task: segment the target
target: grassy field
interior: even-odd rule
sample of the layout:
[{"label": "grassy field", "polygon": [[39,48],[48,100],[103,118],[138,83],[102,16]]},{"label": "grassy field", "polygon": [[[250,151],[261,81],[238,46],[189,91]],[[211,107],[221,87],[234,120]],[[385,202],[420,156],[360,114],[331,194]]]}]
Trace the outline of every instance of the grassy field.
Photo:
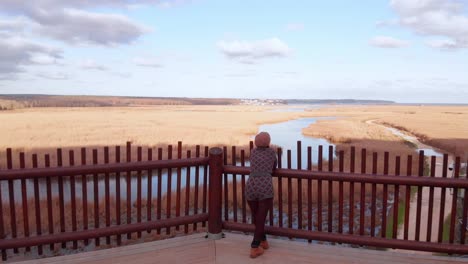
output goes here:
[{"label": "grassy field", "polygon": [[[444,151],[460,156],[464,159],[468,158],[468,107],[464,106],[349,106],[345,107],[333,107],[310,110],[315,116],[332,116],[339,117],[335,120],[322,120],[302,130],[304,134],[319,137],[324,137],[335,143],[370,146],[374,148],[385,148],[391,150],[399,147],[392,142],[396,141],[402,141],[383,128],[372,123],[382,124],[400,129],[418,137],[423,143],[436,147]],[[410,143],[400,142],[405,144],[411,148]],[[367,144],[370,139],[372,144]]]},{"label": "grassy field", "polygon": [[240,99],[216,98],[188,98],[154,97],[136,97],[114,96],[99,96],[47,95],[0,95],[0,110],[8,110],[24,108],[43,107],[107,107],[130,106],[172,105],[235,105],[240,103]]},{"label": "grassy field", "polygon": [[[39,154],[46,153],[53,153],[56,147],[71,148],[88,147],[96,147],[122,145],[129,141],[136,145],[151,147],[162,147],[182,141],[185,148],[198,144],[207,146],[226,145],[245,146],[257,132],[259,124],[280,122],[304,116],[304,113],[290,112],[280,113],[267,111],[270,107],[246,106],[153,106],[147,107],[71,108],[32,108],[0,112],[0,123],[5,124],[0,132],[0,166],[5,165],[3,151],[9,147],[17,151],[35,152]],[[113,148],[111,148],[111,161],[113,154]]]},{"label": "grassy field", "polygon": [[[371,156],[373,152],[378,152],[381,157],[383,151],[388,151],[392,154],[404,157],[415,153],[415,146],[399,138],[378,124],[396,127],[419,137],[421,141],[450,153],[460,155],[466,159],[468,146],[468,107],[434,106],[356,106],[326,107],[303,112],[273,112],[268,110],[281,106],[251,106],[233,105],[211,106],[189,105],[172,106],[116,107],[34,108],[0,111],[0,123],[5,124],[0,132],[0,168],[5,164],[4,150],[9,147],[13,148],[15,158],[20,151],[39,154],[54,153],[57,147],[65,148],[64,153],[73,148],[78,156],[80,147],[99,148],[106,145],[110,147],[111,160],[114,160],[114,145],[124,145],[127,140],[138,146],[155,148],[159,147],[166,148],[168,144],[175,144],[179,141],[184,142],[184,148],[189,149],[198,144],[203,146],[232,145],[246,147],[252,136],[257,133],[259,124],[280,122],[302,117],[332,116],[335,120],[321,120],[302,130],[305,135],[326,138],[337,145],[337,149],[345,151],[345,159],[349,154],[349,146],[356,146],[358,153],[363,146],[368,149],[367,155]],[[125,151],[122,151],[122,160],[125,160]],[[51,163],[54,164],[54,155],[52,155]],[[145,160],[145,150],[143,154]]]},{"label": "grassy field", "polygon": [[123,107],[101,108],[37,108],[0,112],[0,123],[7,124],[0,133],[0,148],[9,147],[17,147],[28,148],[58,146],[107,145],[122,144],[122,142],[131,141],[136,144],[153,145],[160,143],[175,143],[180,140],[188,144],[245,144],[257,131],[259,124],[281,122],[306,115],[304,114],[290,112],[286,113],[268,112],[266,107],[246,106],[156,106],[152,107]]}]

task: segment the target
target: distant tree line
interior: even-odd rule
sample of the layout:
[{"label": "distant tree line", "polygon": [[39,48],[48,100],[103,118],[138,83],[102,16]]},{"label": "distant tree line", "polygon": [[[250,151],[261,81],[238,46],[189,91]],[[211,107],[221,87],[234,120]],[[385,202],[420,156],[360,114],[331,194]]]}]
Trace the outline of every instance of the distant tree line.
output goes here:
[{"label": "distant tree line", "polygon": [[108,96],[71,96],[49,95],[0,95],[0,110],[9,110],[22,108],[43,107],[101,107],[124,106],[178,105],[228,105],[239,104],[241,100],[235,99],[211,98],[180,98],[170,97],[166,98],[162,97],[130,97]]}]

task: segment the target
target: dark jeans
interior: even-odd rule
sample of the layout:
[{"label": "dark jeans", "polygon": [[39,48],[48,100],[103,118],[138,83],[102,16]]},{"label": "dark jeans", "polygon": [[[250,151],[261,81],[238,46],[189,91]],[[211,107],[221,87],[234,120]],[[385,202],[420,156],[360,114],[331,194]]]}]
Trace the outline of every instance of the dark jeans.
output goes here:
[{"label": "dark jeans", "polygon": [[261,241],[266,240],[265,229],[265,221],[269,210],[272,206],[273,198],[263,199],[265,200],[253,201],[248,201],[248,203],[252,213],[252,221],[255,226],[254,238],[252,243],[252,247],[258,247]]}]

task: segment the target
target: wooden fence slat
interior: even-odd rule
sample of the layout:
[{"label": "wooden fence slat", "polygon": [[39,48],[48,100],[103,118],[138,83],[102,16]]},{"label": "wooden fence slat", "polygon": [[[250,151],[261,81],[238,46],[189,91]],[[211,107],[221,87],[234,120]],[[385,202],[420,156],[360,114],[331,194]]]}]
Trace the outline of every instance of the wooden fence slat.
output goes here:
[{"label": "wooden fence slat", "polygon": [[[278,177],[277,181],[278,191],[278,215],[279,213],[278,219],[279,223],[279,227],[283,227],[283,196],[282,198],[283,192],[282,181],[282,177]],[[277,148],[277,153],[278,167],[279,169],[282,168],[282,150],[281,148]]]},{"label": "wooden fence slat", "polygon": [[[243,223],[247,223],[246,210],[247,204],[246,202],[245,191],[246,177],[243,173],[243,175],[241,175],[241,190],[243,195],[242,196],[242,221]],[[245,151],[243,148],[241,151],[241,166],[244,167],[245,167]]]},{"label": "wooden fence slat", "polygon": [[[115,202],[116,208],[116,223],[117,225],[121,225],[121,191],[120,172],[117,172],[115,177],[116,187],[116,204]],[[120,164],[121,160],[121,150],[120,146],[116,146],[115,149],[115,162]],[[117,245],[121,245],[121,236],[119,233],[117,236]]]},{"label": "wooden fence slat", "polygon": [[[384,183],[382,198],[382,205],[383,211],[382,209],[381,228],[381,237],[386,237],[387,229],[387,209],[386,211],[388,200],[388,185]],[[384,152],[384,175],[388,175],[389,165],[389,152],[385,151],[387,152]]]},{"label": "wooden fence slat", "polygon": [[[227,221],[229,220],[229,210],[228,205],[229,207],[229,203],[228,194],[229,196],[228,189],[228,175],[227,173],[223,173],[223,190],[224,195],[223,199],[224,205],[224,220]],[[227,165],[227,147],[225,146],[223,146],[223,164],[226,165]]]},{"label": "wooden fence slat", "polygon": [[[47,198],[47,202],[48,220],[48,226],[49,234],[53,235],[54,231],[53,208],[52,205],[52,194],[51,181],[51,177],[46,177]],[[44,158],[45,160],[45,167],[48,168],[50,167],[50,158],[49,154],[46,154]],[[50,251],[54,250],[54,244],[50,244]]]},{"label": "wooden fence slat", "polygon": [[[238,175],[234,174],[232,176],[232,185],[233,191],[232,191],[233,211],[233,221],[236,222],[238,221],[237,211],[238,207],[237,200],[237,176]],[[234,167],[236,164],[236,147],[234,146],[232,146],[231,155],[231,163]]]},{"label": "wooden fence slat", "polygon": [[[449,243],[453,245],[455,238],[455,229],[457,214],[458,191],[458,188],[453,188],[452,205],[450,219],[450,224]],[[459,178],[460,168],[460,157],[456,157],[455,160],[454,174],[454,178]]]},{"label": "wooden fence slat", "polygon": [[[208,186],[208,164],[204,165],[203,184],[203,213],[206,213],[207,211],[207,204]],[[205,146],[204,153],[204,157],[208,157],[209,151],[209,147],[207,146]],[[205,220],[202,224],[202,228],[206,226],[206,222]]]},{"label": "wooden fence slat", "polygon": [[[29,227],[29,219],[28,200],[28,196],[27,192],[26,179],[22,177],[21,182],[21,187],[22,201],[23,221],[24,231],[24,235],[26,238],[30,236]],[[21,152],[19,157],[20,161],[20,166],[21,170],[26,168],[25,163],[25,156],[24,152]],[[26,247],[26,252],[30,252],[30,247]]]},{"label": "wooden fence slat", "polygon": [[[290,178],[289,177],[287,181],[288,195],[288,227],[291,228],[292,228],[293,222],[293,217],[292,198],[292,179]],[[291,150],[287,150],[287,168],[290,169],[291,169]]]},{"label": "wooden fence slat", "polygon": [[[409,216],[410,212],[411,186],[407,185],[406,184],[405,195],[405,209],[404,228],[404,240],[408,240],[409,228]],[[408,155],[407,160],[407,176],[411,176],[412,174],[412,155]]]},{"label": "wooden fence slat", "polygon": [[[354,210],[355,204],[354,200],[355,196],[354,191],[354,182],[352,182],[348,185],[350,185],[350,189],[349,206],[349,234],[354,234]],[[353,146],[351,147],[350,160],[350,172],[353,173],[355,172],[355,147]]]},{"label": "wooden fence slat", "polygon": [[[64,197],[64,188],[63,177],[58,177],[58,181],[59,201],[60,223],[60,232],[63,233],[66,231],[65,228],[65,218]],[[57,167],[63,167],[62,149],[58,147],[57,152]],[[66,248],[66,244],[64,241],[61,245],[62,249]]]},{"label": "wooden fence slat", "polygon": [[[339,204],[338,212],[338,233],[343,233],[343,214],[344,200],[344,196],[343,192],[344,190],[343,181],[339,181],[339,196],[338,201],[339,199],[338,206]],[[344,172],[344,151],[342,150],[340,151],[339,152],[339,172]]]},{"label": "wooden fence slat", "polygon": [[[72,231],[77,231],[77,222],[76,201],[76,182],[75,175],[71,175],[70,178],[70,194],[71,206],[72,226]],[[74,150],[69,150],[69,166],[75,166]],[[78,248],[78,244],[76,240],[74,241],[73,242],[73,249],[77,249]]]},{"label": "wooden fence slat", "polygon": [[[16,206],[14,194],[14,180],[9,179],[8,182],[9,201],[10,207],[10,224],[11,228],[12,238],[16,238],[17,236],[17,227],[16,210]],[[12,150],[13,149],[9,148],[7,150],[7,169],[13,169]],[[14,253],[18,253],[18,249],[14,247]]]},{"label": "wooden fence slat", "polygon": [[[333,232],[333,181],[329,179],[328,184],[328,232]],[[333,171],[333,146],[329,145],[328,155],[328,171],[331,172]]]},{"label": "wooden fence slat", "polygon": [[[317,200],[317,219],[318,231],[322,231],[322,180],[318,180]],[[322,171],[323,161],[323,146],[321,145],[319,145],[318,154],[318,170],[321,171]]]},{"label": "wooden fence slat", "polygon": [[[429,190],[429,202],[427,220],[427,232],[426,241],[429,242],[431,241],[432,230],[432,226],[433,212],[434,192],[434,187],[430,187]],[[431,156],[431,160],[430,177],[435,177],[436,158],[435,156]]]},{"label": "wooden fence slat", "polygon": [[[157,172],[158,185],[157,186],[157,209],[156,216],[157,220],[160,220],[162,216],[162,177],[163,177],[162,173],[162,169],[158,169]],[[163,156],[162,153],[163,149],[162,148],[158,148],[158,160],[162,160]],[[161,232],[161,229],[158,228],[157,231],[158,236]]]},{"label": "wooden fence slat", "polygon": [[[141,213],[142,205],[142,178],[141,171],[137,171],[137,199],[136,203],[137,211],[137,222],[140,223],[141,223],[142,219]],[[137,148],[137,161],[140,162],[142,161],[142,148],[143,147],[139,146]],[[142,233],[141,232],[137,232],[137,237],[140,238]]]},{"label": "wooden fence slat", "polygon": [[[178,217],[180,216],[181,198],[181,168],[177,168],[176,191],[176,209],[175,216]],[[180,141],[178,141],[177,150],[177,159],[181,159],[182,157],[182,142]],[[178,226],[176,226],[176,229],[177,231],[181,228]]]},{"label": "wooden fence slat", "polygon": [[[106,227],[110,226],[111,219],[110,212],[110,178],[109,173],[105,173],[105,215]],[[104,162],[105,164],[109,164],[109,147],[105,145],[104,150]],[[110,246],[111,241],[111,237],[107,235],[106,240],[106,244]]]},{"label": "wooden fence slat", "polygon": [[[198,214],[199,195],[199,179],[200,175],[199,174],[200,166],[196,166],[195,169],[195,177],[194,204],[194,213],[195,215]],[[200,145],[196,145],[195,152],[195,157],[198,158],[200,157]],[[193,230],[196,231],[197,229],[197,223],[194,223],[193,226]]]},{"label": "wooden fence slat", "polygon": [[[313,217],[312,190],[312,180],[308,178],[307,183],[307,193],[308,215],[307,219],[308,223],[308,230],[312,232],[313,224]],[[307,170],[312,170],[312,147],[308,146],[307,149]],[[312,242],[310,239],[308,242]]]},{"label": "wooden fence slat", "polygon": [[[129,224],[132,222],[132,209],[131,198],[132,194],[131,181],[131,171],[127,171],[126,174],[126,223]],[[131,142],[127,142],[126,145],[126,162],[129,163],[132,161],[132,153],[131,148],[132,150]],[[131,239],[131,233],[127,233],[127,240]]]},{"label": "wooden fence slat", "polygon": [[[461,225],[460,226],[460,244],[465,244],[466,234],[467,229],[468,205],[468,188],[464,188],[463,202],[462,221]],[[468,174],[468,161],[467,159],[465,174],[465,179],[468,179],[468,177],[466,177]]]},{"label": "wooden fence slat", "polygon": [[[399,207],[399,201],[400,203],[399,196],[399,185],[397,184],[395,185],[394,196],[393,216],[392,236],[393,240],[397,238],[398,227]],[[395,176],[399,176],[400,174],[400,163],[401,161],[400,156],[396,156],[395,167]]]},{"label": "wooden fence slat", "polygon": [[[361,183],[360,194],[360,222],[359,233],[361,236],[364,235],[365,219],[365,200],[366,190],[365,192],[366,187],[365,183]],[[366,153],[366,149],[364,148],[362,149],[361,150],[361,173],[365,174],[366,172],[366,160],[367,158]]]},{"label": "wooden fence slat", "polygon": [[[185,187],[186,185],[185,192],[185,207],[184,205],[185,212],[185,216],[188,216],[189,214],[190,200],[190,192],[191,186],[190,181],[191,183],[191,172],[190,167],[187,167],[186,170],[186,182]],[[186,235],[189,231],[189,226],[190,225],[186,224],[184,226],[184,232]],[[187,158],[191,158],[191,151],[189,150],[187,150]]]},{"label": "wooden fence slat", "polygon": [[[302,181],[301,179],[297,179],[297,204],[298,224],[298,229],[302,229],[302,214],[303,210],[302,205]],[[300,170],[302,169],[302,143],[301,141],[297,141],[297,169]]]},{"label": "wooden fence slat", "polygon": [[[93,191],[94,211],[94,229],[98,229],[100,225],[99,217],[100,213],[99,208],[99,197],[98,178],[98,174],[93,174]],[[97,165],[98,163],[98,151],[97,149],[93,149],[92,154],[93,161],[93,165]],[[96,246],[100,246],[100,238],[98,237],[96,238],[95,239],[95,244]]]},{"label": "wooden fence slat", "polygon": [[[420,240],[420,231],[421,221],[422,201],[422,195],[423,195],[421,186],[417,186],[417,198],[416,219],[415,240],[418,241]],[[420,149],[419,153],[418,168],[418,176],[422,178],[424,171],[424,151]]]},{"label": "wooden fence slat", "polygon": [[[439,216],[438,235],[438,243],[441,243],[443,239],[443,229],[445,213],[445,206],[446,192],[446,188],[441,188],[440,210]],[[443,161],[442,176],[443,178],[447,178],[448,163],[448,154],[444,154],[443,157]]]},{"label": "wooden fence slat", "polygon": [[[88,230],[88,204],[87,197],[88,199],[87,188],[87,175],[84,174],[81,176],[82,180],[82,209],[83,215],[82,213],[83,219],[83,230]],[[81,165],[86,165],[87,161],[86,159],[86,155],[87,153],[86,148],[81,148]],[[89,240],[85,238],[84,243],[87,246],[89,244]]]},{"label": "wooden fence slat", "polygon": [[[152,220],[152,201],[153,197],[152,195],[153,189],[152,191],[153,179],[153,174],[152,170],[148,170],[147,173],[147,201],[146,206],[147,210],[146,215],[146,219],[148,222]],[[152,154],[153,155],[152,149],[150,146],[147,150],[147,158],[148,162],[153,160]],[[149,233],[152,231],[148,228],[147,233]]]},{"label": "wooden fence slat", "polygon": [[[172,188],[172,169],[170,168],[168,169],[167,180],[167,185],[166,198],[167,196],[166,203],[166,218],[169,219],[171,218],[172,204],[171,206]],[[173,152],[172,154],[173,148],[172,150],[172,145],[168,145],[168,160],[171,160],[172,158]],[[166,234],[169,235],[171,231],[170,232],[171,228],[167,226],[166,230]]]},{"label": "wooden fence slat", "polygon": [[[375,237],[376,213],[376,184],[372,184],[371,195],[371,237]],[[373,152],[372,165],[372,174],[377,174],[377,164],[378,156],[377,152]]]},{"label": "wooden fence slat", "polygon": [[[35,178],[34,181],[34,199],[35,205],[36,235],[41,237],[42,233],[41,212],[40,199],[39,182],[39,178]],[[37,154],[33,154],[32,157],[32,167],[34,168],[38,168],[38,158]],[[41,255],[43,254],[43,246],[39,244],[38,249],[38,254]],[[0,207],[1,205],[1,190],[0,192]],[[0,208],[0,215],[3,215],[1,211],[2,211]],[[0,216],[1,220],[3,220],[3,217],[1,217]],[[0,237],[2,237],[1,232],[0,233]]]}]

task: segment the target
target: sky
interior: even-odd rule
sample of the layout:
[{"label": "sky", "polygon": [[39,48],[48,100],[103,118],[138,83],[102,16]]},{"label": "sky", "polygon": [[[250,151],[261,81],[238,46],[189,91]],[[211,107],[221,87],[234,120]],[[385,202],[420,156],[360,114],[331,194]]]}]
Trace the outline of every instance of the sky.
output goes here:
[{"label": "sky", "polygon": [[468,103],[468,0],[432,0],[292,1],[155,0],[38,0],[32,1],[0,0],[0,94],[120,95],[124,96],[313,99],[375,99],[390,100],[402,103]]}]

